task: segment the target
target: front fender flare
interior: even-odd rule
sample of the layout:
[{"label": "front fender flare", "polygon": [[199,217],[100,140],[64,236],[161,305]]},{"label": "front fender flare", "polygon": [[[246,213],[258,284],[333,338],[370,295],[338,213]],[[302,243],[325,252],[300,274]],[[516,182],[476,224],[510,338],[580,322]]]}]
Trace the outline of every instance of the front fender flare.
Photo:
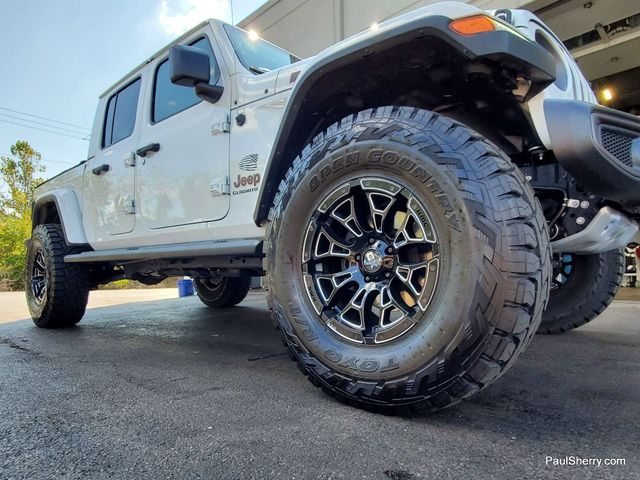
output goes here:
[{"label": "front fender flare", "polygon": [[441,15],[428,15],[411,20],[383,29],[374,36],[366,35],[361,39],[352,40],[342,48],[331,49],[330,53],[323,55],[308,68],[302,72],[297,80],[283,116],[283,120],[277,133],[265,171],[265,177],[254,212],[254,220],[258,226],[265,220],[281,179],[291,163],[285,153],[295,125],[304,114],[303,106],[313,94],[313,89],[324,76],[358,60],[384,51],[421,37],[434,37],[449,45],[464,59],[471,61],[478,59],[485,59],[502,64],[507,68],[520,72],[524,72],[533,82],[529,95],[537,94],[555,79],[555,65],[553,57],[542,47],[507,28],[473,35],[459,35],[448,28],[452,18]]}]

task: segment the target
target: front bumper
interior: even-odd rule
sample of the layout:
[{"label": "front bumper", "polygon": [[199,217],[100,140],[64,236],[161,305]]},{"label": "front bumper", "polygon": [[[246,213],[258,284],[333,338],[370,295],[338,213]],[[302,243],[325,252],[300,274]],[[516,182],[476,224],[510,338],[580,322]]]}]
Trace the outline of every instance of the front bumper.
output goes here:
[{"label": "front bumper", "polygon": [[593,104],[571,100],[546,99],[544,103],[544,110],[553,151],[558,161],[588,192],[605,199],[617,202],[631,210],[636,210],[640,205],[640,118],[619,111]]}]

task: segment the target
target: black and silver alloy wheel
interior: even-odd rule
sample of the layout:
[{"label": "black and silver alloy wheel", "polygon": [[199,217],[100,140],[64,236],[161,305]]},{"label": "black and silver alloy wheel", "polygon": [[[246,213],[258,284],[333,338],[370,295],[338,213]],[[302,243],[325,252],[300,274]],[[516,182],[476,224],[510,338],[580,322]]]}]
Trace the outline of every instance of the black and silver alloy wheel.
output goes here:
[{"label": "black and silver alloy wheel", "polygon": [[46,301],[48,281],[48,273],[43,251],[39,249],[36,251],[31,268],[31,275],[30,280],[32,293],[34,302],[38,305],[42,305],[42,303]]},{"label": "black and silver alloy wheel", "polygon": [[433,224],[426,209],[409,190],[393,182],[377,177],[363,177],[340,186],[321,200],[307,228],[302,255],[302,268],[308,296],[316,311],[330,329],[350,341],[367,344],[382,343],[399,338],[419,322],[431,301],[439,276],[439,246]]}]

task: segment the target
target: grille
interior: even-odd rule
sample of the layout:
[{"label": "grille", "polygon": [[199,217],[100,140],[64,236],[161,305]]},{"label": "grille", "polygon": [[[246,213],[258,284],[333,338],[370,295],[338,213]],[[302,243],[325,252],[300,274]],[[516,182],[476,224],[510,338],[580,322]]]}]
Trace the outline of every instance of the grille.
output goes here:
[{"label": "grille", "polygon": [[603,129],[601,133],[601,139],[602,145],[606,151],[608,151],[612,156],[625,165],[629,167],[633,167],[632,156],[632,146],[633,138],[608,130]]}]

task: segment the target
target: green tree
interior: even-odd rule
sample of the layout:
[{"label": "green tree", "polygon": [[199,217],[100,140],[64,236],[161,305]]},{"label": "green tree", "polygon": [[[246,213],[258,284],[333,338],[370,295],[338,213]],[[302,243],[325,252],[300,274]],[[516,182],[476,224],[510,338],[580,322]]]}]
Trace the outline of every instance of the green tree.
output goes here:
[{"label": "green tree", "polygon": [[43,181],[38,175],[46,170],[41,164],[41,154],[35,150],[25,141],[17,141],[10,149],[12,157],[0,156],[0,173],[3,183],[3,188],[0,192],[0,279],[8,282],[11,288],[22,288],[25,260],[25,240],[30,237],[31,229],[31,207],[34,197],[35,187]]}]

